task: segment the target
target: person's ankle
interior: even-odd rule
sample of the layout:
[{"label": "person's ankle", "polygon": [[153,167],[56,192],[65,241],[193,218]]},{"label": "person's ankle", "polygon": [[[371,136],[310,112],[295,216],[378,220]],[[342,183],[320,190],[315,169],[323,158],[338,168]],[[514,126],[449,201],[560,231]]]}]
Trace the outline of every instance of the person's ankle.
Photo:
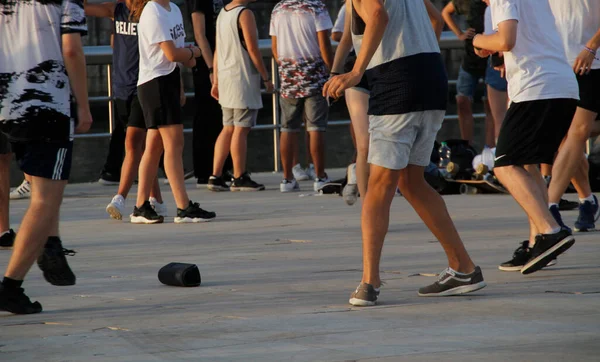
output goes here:
[{"label": "person's ankle", "polygon": [[4,276],[2,283],[3,287],[6,289],[17,289],[21,287],[23,283],[23,280],[19,280],[14,278],[10,278],[6,276]]},{"label": "person's ankle", "polygon": [[453,262],[449,264],[450,268],[456,272],[463,274],[468,274],[472,273],[475,269],[476,265],[469,259],[470,260],[459,262]]},{"label": "person's ankle", "polygon": [[363,278],[361,282],[361,283],[370,285],[374,288],[377,289],[379,289],[381,285],[381,281],[379,278],[378,280],[372,279],[367,279]]}]

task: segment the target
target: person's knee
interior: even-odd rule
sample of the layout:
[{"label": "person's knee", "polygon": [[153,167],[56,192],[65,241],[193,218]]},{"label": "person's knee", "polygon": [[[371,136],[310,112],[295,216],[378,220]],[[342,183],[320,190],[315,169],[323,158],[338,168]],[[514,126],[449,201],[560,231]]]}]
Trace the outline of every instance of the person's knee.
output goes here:
[{"label": "person's knee", "polygon": [[249,127],[235,127],[233,128],[235,129],[231,130],[232,134],[233,134],[238,137],[247,137],[251,130],[251,128]]},{"label": "person's knee", "polygon": [[460,95],[456,97],[457,105],[457,107],[459,111],[464,112],[469,111],[469,110],[471,106],[471,100],[469,97]]},{"label": "person's knee", "polygon": [[369,177],[369,188],[370,192],[372,191],[382,193],[389,189],[395,189],[397,177],[393,177],[393,170],[389,170],[384,168],[378,168],[374,169],[372,167]]},{"label": "person's knee", "polygon": [[144,149],[145,132],[132,132],[130,130],[126,138],[125,147],[126,153],[140,157]]},{"label": "person's knee", "polygon": [[424,178],[424,167],[418,167],[411,165],[406,166],[408,167],[401,171],[398,186],[403,194],[404,195],[409,195],[415,191],[421,189],[427,185]]},{"label": "person's knee", "polygon": [[592,128],[590,124],[586,122],[581,122],[577,123],[573,123],[569,129],[568,134],[567,141],[571,141],[579,143],[585,143],[588,139],[590,137],[591,129]]}]

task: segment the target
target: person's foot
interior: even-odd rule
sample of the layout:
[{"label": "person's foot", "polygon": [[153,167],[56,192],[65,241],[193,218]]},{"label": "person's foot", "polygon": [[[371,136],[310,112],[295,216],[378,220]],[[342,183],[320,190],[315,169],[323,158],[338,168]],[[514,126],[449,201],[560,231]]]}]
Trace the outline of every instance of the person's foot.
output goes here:
[{"label": "person's foot", "polygon": [[355,184],[346,184],[342,190],[342,194],[343,198],[347,205],[351,205],[355,204],[358,198],[359,190],[358,191],[358,186]]},{"label": "person's foot", "polygon": [[553,217],[560,227],[567,230],[568,230],[570,234],[572,232],[570,228],[564,224],[559,210],[559,206],[553,205],[549,207],[549,210]]},{"label": "person's foot", "polygon": [[196,223],[212,221],[216,217],[216,213],[205,210],[201,208],[199,203],[194,203],[190,200],[188,207],[185,209],[177,209],[177,216],[174,221],[174,222],[178,224],[185,223]]},{"label": "person's foot", "polygon": [[125,199],[120,195],[115,195],[112,200],[108,205],[106,208],[106,212],[109,214],[112,219],[118,220],[122,220],[124,209],[125,211]]},{"label": "person's foot", "polygon": [[9,196],[10,200],[14,200],[30,198],[31,194],[31,184],[26,180],[24,180],[21,185],[12,191],[10,192]]},{"label": "person's foot", "polygon": [[307,173],[301,166],[300,164],[296,164],[293,168],[292,171],[294,178],[298,181],[306,181],[310,179],[310,177]]},{"label": "person's foot", "polygon": [[559,232],[552,234],[541,234],[536,236],[536,241],[531,252],[531,258],[521,270],[521,274],[530,274],[544,268],[552,260],[556,259],[561,254],[568,250],[575,242],[575,240],[570,231],[562,228]]},{"label": "person's foot", "polygon": [[136,205],[134,208],[134,210],[130,217],[130,222],[133,224],[155,224],[164,222],[164,217],[159,215],[158,214],[151,205],[149,201],[145,201],[143,205],[138,208]]},{"label": "person's foot", "polygon": [[468,274],[459,273],[448,267],[441,273],[440,273],[438,281],[428,286],[419,289],[418,295],[422,297],[437,297],[461,295],[479,290],[486,286],[480,267],[476,266],[474,271]]},{"label": "person's foot", "polygon": [[167,217],[168,213],[168,208],[167,210],[166,202],[160,203],[156,198],[152,197],[151,196],[148,200],[151,206],[159,216],[166,217]]},{"label": "person's foot", "polygon": [[45,280],[49,283],[56,286],[68,286],[76,284],[76,277],[69,266],[65,256],[67,255],[72,256],[77,252],[63,248],[60,238],[55,237],[49,237],[43,252],[37,260],[38,267],[42,270]]},{"label": "person's foot", "polygon": [[16,235],[13,229],[10,229],[5,233],[0,236],[0,249],[5,248],[12,248],[14,244],[14,242]]},{"label": "person's foot", "polygon": [[201,188],[206,188],[209,183],[209,177],[198,177],[197,180],[196,187],[200,189]]},{"label": "person's foot", "polygon": [[103,171],[98,181],[100,184],[108,186],[114,185],[118,185],[120,181],[120,175],[111,173],[109,172]]},{"label": "person's foot", "polygon": [[230,191],[230,187],[229,186],[225,181],[225,179],[221,176],[210,176],[209,180],[208,181],[207,188],[212,191],[218,192],[225,191]]},{"label": "person's foot", "polygon": [[321,190],[325,184],[329,183],[331,181],[327,175],[326,173],[323,178],[315,178],[315,179],[313,187],[314,187],[314,191],[317,192]]},{"label": "person's foot", "polygon": [[234,192],[239,191],[258,191],[265,190],[265,186],[257,183],[251,179],[248,173],[246,172],[239,178],[234,178],[229,189]]},{"label": "person's foot", "polygon": [[[519,247],[514,251],[512,259],[499,265],[499,270],[506,271],[520,271],[523,267],[531,258],[531,248],[529,248],[529,242],[530,241],[526,240],[521,242]],[[546,267],[552,266],[557,264],[556,259],[549,261]]]},{"label": "person's foot", "polygon": [[42,312],[42,305],[38,302],[32,302],[25,294],[23,288],[5,288],[0,282],[0,310],[7,311],[14,314],[33,314]]},{"label": "person's foot", "polygon": [[291,180],[283,179],[280,185],[280,191],[283,193],[298,191],[300,190],[300,188],[298,183],[295,178]]},{"label": "person's foot", "polygon": [[379,295],[380,290],[379,288],[375,288],[370,284],[361,282],[354,292],[350,295],[349,304],[356,306],[372,306],[376,305],[376,302]]},{"label": "person's foot", "polygon": [[310,177],[308,178],[314,180],[318,177],[315,170],[314,165],[315,164],[311,164],[306,168],[306,174]]},{"label": "person's foot", "polygon": [[559,210],[562,211],[568,211],[576,209],[579,207],[579,203],[577,202],[571,201],[564,199],[560,199],[558,206]]},{"label": "person's foot", "polygon": [[584,232],[595,231],[595,223],[600,216],[600,208],[598,205],[598,199],[593,195],[594,203],[587,201],[579,205],[579,215],[577,221],[576,219],[574,230],[577,232]]}]

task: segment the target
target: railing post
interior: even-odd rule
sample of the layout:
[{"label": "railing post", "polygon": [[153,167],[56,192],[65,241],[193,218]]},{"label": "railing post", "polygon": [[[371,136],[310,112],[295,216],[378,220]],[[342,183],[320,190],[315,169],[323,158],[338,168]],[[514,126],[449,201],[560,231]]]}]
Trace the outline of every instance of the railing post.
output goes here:
[{"label": "railing post", "polygon": [[108,98],[109,96],[108,105],[109,128],[109,133],[113,134],[114,126],[115,126],[114,121],[114,107],[112,87],[112,71],[111,66],[109,63],[107,66],[107,72]]},{"label": "railing post", "polygon": [[274,89],[272,101],[273,109],[273,123],[274,127],[273,132],[273,148],[274,168],[274,172],[279,172],[281,163],[280,156],[280,116],[279,91],[280,83],[278,73],[278,67],[277,62],[275,58],[271,57],[271,66],[272,76],[271,76],[274,85]]}]

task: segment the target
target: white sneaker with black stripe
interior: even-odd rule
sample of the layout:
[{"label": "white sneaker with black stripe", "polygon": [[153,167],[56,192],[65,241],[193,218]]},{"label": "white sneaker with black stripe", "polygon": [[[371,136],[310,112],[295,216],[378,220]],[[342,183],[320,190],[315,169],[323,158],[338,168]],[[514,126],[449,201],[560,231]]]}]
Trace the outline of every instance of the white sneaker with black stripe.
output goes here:
[{"label": "white sneaker with black stripe", "polygon": [[31,184],[26,180],[24,180],[21,185],[12,191],[10,193],[10,199],[13,200],[30,198],[31,194]]}]

